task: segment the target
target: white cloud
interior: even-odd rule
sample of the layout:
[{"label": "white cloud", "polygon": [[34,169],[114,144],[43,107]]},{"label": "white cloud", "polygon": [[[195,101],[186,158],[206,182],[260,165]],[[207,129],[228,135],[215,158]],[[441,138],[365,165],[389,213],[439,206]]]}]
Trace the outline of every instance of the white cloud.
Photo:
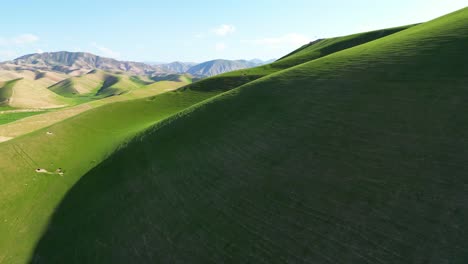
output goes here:
[{"label": "white cloud", "polygon": [[293,47],[295,47],[303,45],[308,43],[312,40],[311,39],[304,35],[296,33],[291,33],[276,37],[270,37],[262,38],[251,40],[245,40],[242,42],[250,43],[256,45],[260,45],[265,46],[270,48]]},{"label": "white cloud", "polygon": [[103,56],[114,58],[118,58],[122,55],[120,53],[112,50],[106,47],[101,46],[96,43],[92,43],[92,46],[98,50]]},{"label": "white cloud", "polygon": [[14,38],[13,39],[13,43],[20,45],[27,44],[29,44],[37,42],[39,39],[39,37],[35,35],[31,34],[23,34],[18,36]]},{"label": "white cloud", "polygon": [[226,48],[227,47],[225,43],[221,42],[219,42],[215,44],[215,50],[218,51],[224,51]]},{"label": "white cloud", "polygon": [[43,53],[45,52],[41,49],[37,49],[36,52],[39,53]]},{"label": "white cloud", "polygon": [[214,33],[219,36],[225,36],[236,31],[236,30],[235,26],[231,25],[223,24],[214,29],[213,30]]},{"label": "white cloud", "polygon": [[8,38],[4,38],[0,37],[0,45],[4,46],[21,45],[31,44],[36,42],[39,41],[39,37],[35,35],[31,34],[22,34],[12,37]]}]

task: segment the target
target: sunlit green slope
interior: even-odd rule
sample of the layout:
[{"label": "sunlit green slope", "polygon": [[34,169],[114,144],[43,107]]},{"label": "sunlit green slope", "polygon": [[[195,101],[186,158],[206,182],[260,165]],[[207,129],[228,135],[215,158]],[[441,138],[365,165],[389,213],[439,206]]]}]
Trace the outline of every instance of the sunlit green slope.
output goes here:
[{"label": "sunlit green slope", "polygon": [[59,206],[32,258],[33,263],[463,263],[468,260],[468,231],[464,226],[468,219],[468,143],[467,106],[468,60],[468,8],[375,41],[342,51],[260,79],[191,108],[157,125],[130,143],[80,179]]},{"label": "sunlit green slope", "polygon": [[124,102],[114,103],[93,109],[59,123],[1,144],[0,151],[0,183],[3,187],[0,193],[0,263],[25,263],[35,243],[43,231],[44,225],[58,203],[71,187],[82,175],[95,166],[124,142],[135,135],[140,131],[173,114],[214,95],[214,93],[185,91],[185,92],[168,92],[154,97]]},{"label": "sunlit green slope", "polygon": [[193,85],[192,89],[208,90],[221,89],[226,91],[268,75],[300,64],[326,56],[339,51],[357,46],[395,33],[414,26],[410,25],[395,28],[385,29],[346,36],[319,40],[313,42],[300,48],[277,61],[270,64],[248,69],[239,70],[215,76],[215,77],[203,80]]},{"label": "sunlit green slope", "polygon": [[68,97],[80,97],[87,96],[96,99],[109,96],[122,94],[135,89],[140,88],[148,84],[137,78],[132,78],[131,76],[123,74],[113,74],[98,70],[94,70],[81,76],[71,77],[49,87],[49,89],[60,95]]}]

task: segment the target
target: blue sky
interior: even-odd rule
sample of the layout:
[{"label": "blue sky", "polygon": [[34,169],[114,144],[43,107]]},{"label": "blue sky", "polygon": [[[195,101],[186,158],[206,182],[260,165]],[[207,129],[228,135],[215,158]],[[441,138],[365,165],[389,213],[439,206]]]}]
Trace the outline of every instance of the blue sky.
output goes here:
[{"label": "blue sky", "polygon": [[2,26],[0,30],[0,60],[8,60],[24,54],[46,51],[84,51],[124,60],[165,62],[174,61],[191,61],[198,62],[220,58],[230,59],[277,58],[308,42],[318,38],[338,36],[376,29],[426,21],[467,6],[468,0],[356,0],[352,1],[336,0],[264,0],[250,0],[222,1],[218,0],[178,1],[137,0],[125,1],[84,0],[76,1],[21,0],[2,3]]}]

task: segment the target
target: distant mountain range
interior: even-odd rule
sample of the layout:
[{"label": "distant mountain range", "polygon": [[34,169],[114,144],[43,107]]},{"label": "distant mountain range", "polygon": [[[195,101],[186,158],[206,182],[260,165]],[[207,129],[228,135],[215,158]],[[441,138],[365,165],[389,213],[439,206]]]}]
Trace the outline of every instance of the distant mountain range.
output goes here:
[{"label": "distant mountain range", "polygon": [[170,74],[176,73],[178,74],[185,73],[192,67],[196,65],[197,65],[197,63],[191,62],[174,62],[170,63],[166,63],[154,64],[152,66],[158,69],[159,72],[162,72]]},{"label": "distant mountain range", "polygon": [[253,61],[241,60],[233,60],[235,61],[218,59],[219,60],[215,60],[209,61],[195,65],[187,70],[188,73],[195,76],[213,76],[227,72],[242,69],[255,67],[263,64],[263,62],[257,63]]},{"label": "distant mountain range", "polygon": [[214,60],[201,63],[183,62],[175,62],[163,64],[152,64],[137,62],[115,60],[115,59],[98,56],[90,53],[61,51],[59,52],[51,52],[31,54],[23,56],[7,62],[0,63],[0,69],[7,70],[54,71],[76,76],[84,74],[94,69],[98,69],[114,73],[126,73],[141,76],[145,75],[152,76],[157,76],[173,74],[183,74],[188,73],[196,77],[208,77],[235,70],[249,68],[265,64],[272,61],[263,61],[258,59],[250,60]]},{"label": "distant mountain range", "polygon": [[70,52],[62,51],[60,52],[51,52],[31,54],[20,57],[10,62],[6,62],[1,65],[3,69],[8,68],[16,70],[32,70],[53,71],[75,75],[79,75],[94,69],[99,69],[111,72],[127,72],[136,75],[144,75],[151,74],[156,71],[149,65],[143,63],[124,61],[119,61],[114,59],[102,57],[93,54],[81,52]]},{"label": "distant mountain range", "polygon": [[188,73],[194,76],[199,76],[208,77],[213,76],[227,72],[241,69],[250,68],[270,63],[275,61],[275,59],[264,61],[259,59],[245,60],[230,60],[218,59],[200,63],[188,62],[157,63],[152,63],[153,67],[157,68],[159,72],[162,72],[170,74],[177,74]]}]

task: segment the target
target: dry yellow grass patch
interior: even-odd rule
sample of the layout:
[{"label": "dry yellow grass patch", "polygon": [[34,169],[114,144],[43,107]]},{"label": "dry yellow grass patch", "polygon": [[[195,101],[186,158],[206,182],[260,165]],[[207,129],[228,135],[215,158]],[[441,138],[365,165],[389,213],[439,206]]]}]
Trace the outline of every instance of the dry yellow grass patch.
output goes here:
[{"label": "dry yellow grass patch", "polygon": [[28,78],[24,78],[15,83],[13,87],[13,93],[11,97],[9,102],[10,106],[18,108],[57,108],[62,107],[66,105],[60,96],[47,89],[50,83],[47,79],[32,80]]}]

